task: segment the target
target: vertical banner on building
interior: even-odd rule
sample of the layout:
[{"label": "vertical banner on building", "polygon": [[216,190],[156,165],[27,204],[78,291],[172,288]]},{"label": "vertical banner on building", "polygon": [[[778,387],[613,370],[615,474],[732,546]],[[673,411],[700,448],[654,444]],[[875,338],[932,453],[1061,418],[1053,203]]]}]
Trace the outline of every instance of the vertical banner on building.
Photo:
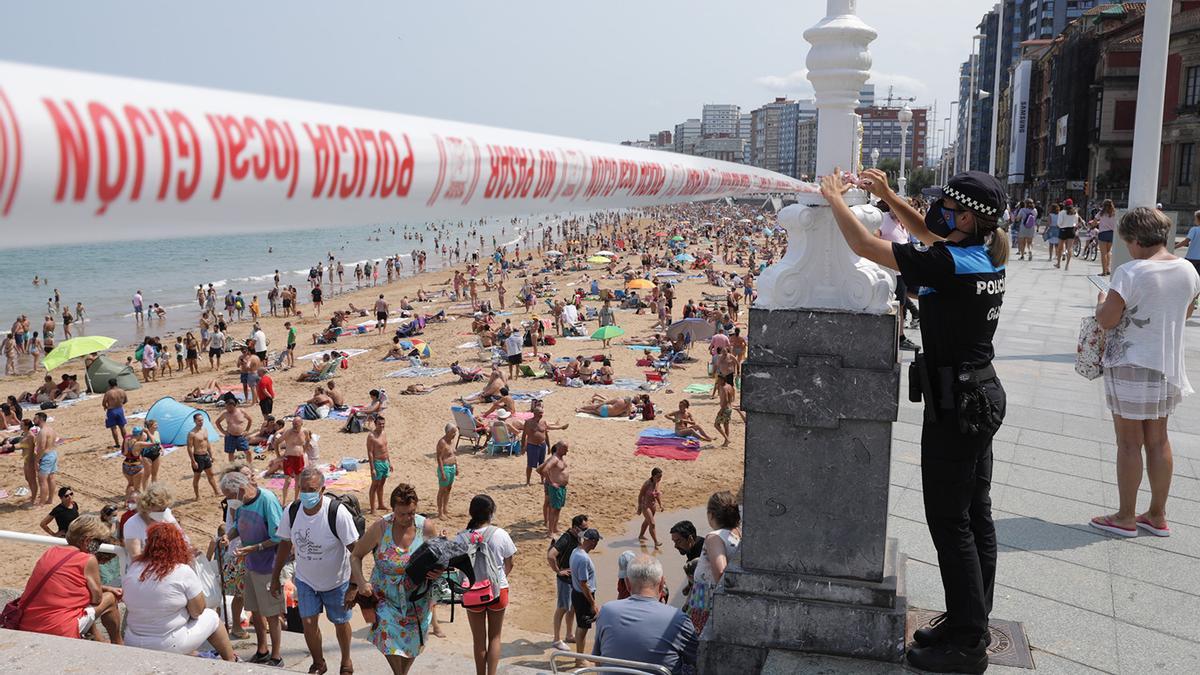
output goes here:
[{"label": "vertical banner on building", "polygon": [[1056,146],[1065,146],[1067,142],[1068,130],[1068,115],[1063,115],[1057,119],[1056,126]]},{"label": "vertical banner on building", "polygon": [[1028,134],[1028,113],[1030,98],[1031,61],[1023,60],[1015,67],[1012,79],[1012,113],[1010,137],[1008,184],[1020,184],[1025,182],[1026,151]]}]

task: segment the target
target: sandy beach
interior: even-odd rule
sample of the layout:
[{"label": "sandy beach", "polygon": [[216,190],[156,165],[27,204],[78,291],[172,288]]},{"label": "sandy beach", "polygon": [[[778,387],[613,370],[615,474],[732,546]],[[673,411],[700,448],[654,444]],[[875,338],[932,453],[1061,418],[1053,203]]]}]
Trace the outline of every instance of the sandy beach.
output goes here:
[{"label": "sandy beach", "polygon": [[[730,447],[706,442],[696,461],[674,461],[634,456],[636,437],[646,427],[670,427],[661,414],[675,409],[680,398],[689,397],[696,420],[712,435],[717,403],[706,394],[684,394],[687,385],[710,383],[706,343],[693,346],[695,361],[670,371],[668,386],[651,394],[660,417],[652,422],[579,418],[574,411],[598,393],[613,396],[636,394],[591,387],[563,388],[548,380],[520,378],[510,383],[516,391],[550,390],[544,401],[550,423],[569,423],[569,430],[552,432],[552,440],[569,440],[570,492],[562,521],[586,512],[601,533],[622,536],[626,522],[635,517],[637,491],[655,466],[665,471],[661,487],[664,510],[671,511],[701,505],[716,489],[740,492],[744,454],[743,423],[735,413]],[[465,527],[470,496],[487,492],[498,504],[494,523],[509,530],[518,548],[511,584],[509,624],[542,637],[548,650],[554,595],[553,580],[546,563],[547,536],[542,523],[542,486],[524,484],[525,458],[472,453],[464,448],[458,458],[459,473],[450,501],[451,518],[441,524],[450,535]],[[450,384],[425,395],[399,396],[405,386],[456,381],[452,374],[411,379],[385,377],[408,363],[382,361],[398,321],[380,336],[374,332],[342,338],[336,348],[368,350],[350,359],[348,369],[337,371],[336,384],[351,405],[367,403],[369,389],[382,388],[389,392],[388,428],[394,471],[386,490],[403,481],[414,485],[421,499],[420,511],[434,513],[436,489],[434,447],[456,399],[480,391],[481,384]],[[82,512],[98,512],[103,505],[120,502],[123,486],[120,458],[97,458],[111,442],[98,395],[52,411],[54,428],[68,440],[59,448],[59,484],[73,487]],[[403,297],[415,298],[418,288],[439,291],[450,273],[442,269],[373,288],[345,292],[327,300],[319,318],[308,301],[303,302],[304,318],[298,322],[297,357],[330,348],[311,345],[311,334],[325,328],[334,309],[370,306],[381,292],[394,309]],[[185,449],[164,456],[159,478],[170,484],[176,500],[173,511],[194,542],[203,549],[220,520],[219,498],[210,496],[202,480],[200,501],[192,500],[191,471]],[[457,348],[473,341],[469,306],[443,299],[416,305],[424,314],[446,310],[453,320],[428,324],[422,336],[433,352],[424,365],[444,368],[454,361],[480,368],[476,348]],[[606,350],[598,340],[566,340],[538,349],[559,356],[610,354],[617,378],[646,379],[635,361],[642,356],[621,343],[652,332],[655,316],[617,309],[615,322],[627,332]],[[239,389],[235,355],[230,354],[219,371],[211,372],[202,356],[199,375],[173,374],[129,393],[128,414],[146,410],[162,396],[182,397],[216,376],[222,385]],[[33,533],[51,506],[28,507],[13,493],[23,484],[19,453],[1,456],[0,528]],[[366,434],[339,434],[340,420],[305,421],[306,427],[318,434],[321,462],[339,462],[343,457],[365,458]],[[315,385],[295,381],[308,362],[299,360],[295,369],[274,372],[276,416],[288,415],[313,394]],[[0,571],[0,586],[22,587],[41,547],[6,543],[7,563]],[[703,300],[702,292],[723,293],[700,278],[680,276],[676,288],[675,319],[688,299]],[[328,488],[335,492],[354,491],[366,510],[368,475],[365,468]],[[284,318],[265,317],[261,322],[273,351],[286,345]],[[657,522],[664,566],[681,566],[682,559],[671,546],[668,532],[671,522]],[[575,292],[585,272],[569,272],[553,276],[557,298]],[[43,372],[5,380],[4,395],[37,388]],[[589,272],[606,289],[623,289],[622,278],[604,279],[602,269]],[[253,325],[248,321],[229,325],[230,337],[245,340]],[[616,266],[639,265],[640,250],[617,255]],[[82,374],[82,359],[53,371],[56,380],[63,372]],[[522,280],[512,277],[507,284],[510,304]],[[107,356],[122,362],[130,350],[116,347]],[[659,229],[671,225],[642,219],[637,227]],[[616,566],[615,555],[597,559],[597,566]],[[718,259],[717,270],[746,272]],[[693,254],[711,246],[702,240],[688,248]],[[534,312],[547,319],[546,305],[540,298]],[[247,407],[257,426],[262,417],[255,405]],[[520,309],[508,317],[516,323],[529,317]],[[739,324],[745,330],[748,309],[743,305]],[[495,291],[480,295],[497,306]],[[201,406],[216,417],[217,406]],[[528,402],[517,402],[518,410],[528,410]],[[296,284],[307,301],[307,287]],[[704,533],[708,524],[695,524]]]}]

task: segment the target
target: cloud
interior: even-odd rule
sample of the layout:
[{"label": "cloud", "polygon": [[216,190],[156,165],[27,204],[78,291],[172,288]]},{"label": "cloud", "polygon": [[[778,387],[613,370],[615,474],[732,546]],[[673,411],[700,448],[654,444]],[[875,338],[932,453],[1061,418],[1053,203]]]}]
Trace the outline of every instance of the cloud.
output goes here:
[{"label": "cloud", "polygon": [[895,74],[873,70],[869,82],[876,84],[876,95],[877,101],[881,96],[886,97],[888,86],[894,86],[894,95],[904,97],[914,96],[920,99],[929,93],[929,87],[921,80],[907,75]]},{"label": "cloud", "polygon": [[806,79],[807,72],[804,68],[785,75],[765,75],[754,78],[754,82],[770,91],[780,93],[790,93],[798,90],[808,92],[812,90],[811,83]]}]

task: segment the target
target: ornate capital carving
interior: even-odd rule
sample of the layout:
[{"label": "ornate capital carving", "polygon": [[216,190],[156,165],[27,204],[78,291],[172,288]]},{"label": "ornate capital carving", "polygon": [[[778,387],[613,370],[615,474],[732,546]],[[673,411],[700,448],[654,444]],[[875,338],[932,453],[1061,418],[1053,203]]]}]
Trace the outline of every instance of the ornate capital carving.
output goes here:
[{"label": "ornate capital carving", "polygon": [[[819,195],[803,194],[799,198],[806,203],[790,205],[779,212],[778,223],[788,231],[788,247],[785,256],[763,272],[758,282],[759,292],[756,306],[768,309],[831,309],[878,314],[889,313],[896,283],[893,277],[873,263],[854,254],[845,243],[834,221],[831,210]],[[866,203],[862,192],[852,191],[847,197],[853,211],[869,230],[877,230],[882,221],[882,212]]]}]

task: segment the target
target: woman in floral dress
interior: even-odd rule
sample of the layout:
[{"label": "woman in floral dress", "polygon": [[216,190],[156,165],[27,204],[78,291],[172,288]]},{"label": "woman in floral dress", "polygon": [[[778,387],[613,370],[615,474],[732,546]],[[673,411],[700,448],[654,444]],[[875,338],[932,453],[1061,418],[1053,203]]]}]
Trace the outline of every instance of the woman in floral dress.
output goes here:
[{"label": "woman in floral dress", "polygon": [[[377,604],[375,611],[376,617],[370,632],[370,639],[386,657],[394,674],[403,675],[408,672],[423,647],[432,617],[432,594],[428,593],[414,602],[409,600],[409,593],[415,590],[406,573],[410,556],[427,538],[437,535],[432,522],[417,514],[418,498],[413,486],[403,483],[396,486],[390,497],[391,513],[371,525],[357,543],[351,557],[351,582],[347,594],[347,602],[353,601],[356,596],[373,596]],[[373,551],[375,563],[370,582],[365,581],[362,569],[362,560]],[[432,571],[429,578],[436,579],[438,574]]]}]

